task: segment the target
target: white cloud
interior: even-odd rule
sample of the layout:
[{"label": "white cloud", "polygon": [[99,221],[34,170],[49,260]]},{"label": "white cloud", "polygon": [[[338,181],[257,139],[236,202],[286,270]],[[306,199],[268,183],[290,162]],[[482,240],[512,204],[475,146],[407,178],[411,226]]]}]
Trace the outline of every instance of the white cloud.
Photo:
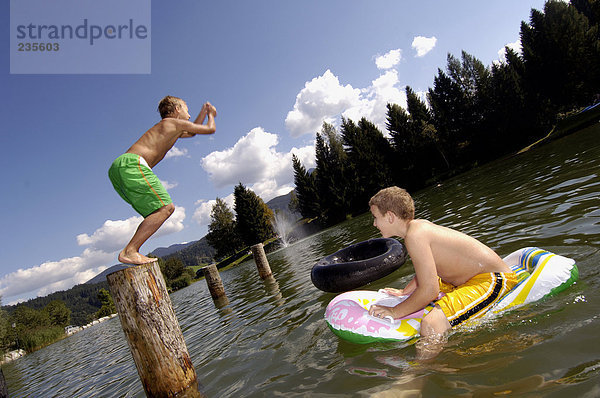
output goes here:
[{"label": "white cloud", "polygon": [[279,195],[283,187],[293,185],[292,152],[302,153],[303,160],[307,159],[306,152],[311,151],[314,159],[314,146],[299,149],[293,148],[290,152],[284,153],[275,150],[280,138],[275,134],[266,132],[262,128],[256,127],[238,141],[233,147],[220,151],[213,152],[202,159],[202,166],[209,175],[216,187],[220,188],[230,185],[236,185],[240,182],[254,190],[263,200],[267,201],[273,197]]},{"label": "white cloud", "polygon": [[312,145],[306,146],[299,148],[291,148],[290,153],[295,155],[306,169],[308,170],[316,166],[315,151],[314,141]]},{"label": "white cloud", "polygon": [[[132,237],[140,223],[144,220],[142,216],[134,216],[124,220],[108,220],[98,229],[92,235],[84,234],[77,235],[77,241],[80,246],[89,246],[91,249],[109,253],[122,249]],[[152,237],[162,236],[180,231],[184,228],[183,221],[185,218],[185,208],[176,206],[174,213],[169,218]]]},{"label": "white cloud", "polygon": [[[83,283],[117,262],[117,253],[128,243],[143,217],[132,217],[126,220],[108,220],[91,235],[81,234],[76,237],[79,246],[86,246],[81,255],[56,261],[47,261],[40,265],[18,270],[4,276],[0,280],[0,295],[7,304],[12,304],[34,296],[44,296],[56,291],[68,289],[77,284]],[[175,212],[162,226],[153,237],[164,235],[180,231],[184,228],[185,208],[176,206]]]},{"label": "white cloud", "polygon": [[293,110],[289,112],[286,118],[285,123],[294,138],[304,134],[314,134],[321,128],[323,121],[331,122],[333,117],[339,114],[350,107],[357,106],[360,102],[360,90],[354,88],[350,85],[341,85],[337,76],[333,75],[334,74],[328,69],[323,75],[315,78],[310,81],[305,83],[305,87],[301,90],[297,96]]},{"label": "white cloud", "polygon": [[98,229],[91,235],[83,234],[77,235],[77,241],[80,246],[89,246],[95,249],[105,252],[113,252],[122,249],[132,236],[136,229],[143,219],[141,216],[135,216],[124,220],[108,220]]},{"label": "white cloud", "polygon": [[386,105],[389,103],[396,103],[406,108],[406,95],[402,87],[399,85],[398,72],[394,70],[389,70],[371,82],[371,86],[361,91],[362,98],[359,104],[346,110],[342,113],[343,117],[356,121],[363,117],[376,125],[382,133],[386,134],[386,129],[385,125],[386,119]]},{"label": "white cloud", "polygon": [[343,86],[339,83],[339,79],[328,69],[324,74],[306,83],[304,87],[297,96],[293,110],[288,113],[286,120],[286,126],[294,138],[303,134],[313,134],[319,131],[324,121],[336,125],[341,116],[357,121],[363,117],[374,123],[385,133],[386,103],[396,103],[406,108],[406,98],[403,87],[399,83],[398,72],[394,70],[388,70],[373,81],[369,87],[361,89],[354,88],[350,85]]},{"label": "white cloud", "polygon": [[383,55],[376,58],[375,62],[378,69],[383,70],[390,69],[398,65],[401,59],[402,49],[394,49],[396,50],[391,50],[387,53]]},{"label": "white cloud", "polygon": [[[211,220],[210,216],[212,211],[212,208],[216,202],[216,199],[207,201],[205,200],[200,200],[195,203],[200,206],[196,209],[192,218],[200,225],[208,225]],[[233,193],[228,196],[224,198],[220,198],[227,204],[229,208],[233,211],[234,199],[234,195]]]},{"label": "white cloud", "polygon": [[167,159],[175,157],[186,157],[188,156],[188,152],[187,148],[180,149],[174,146],[167,152],[166,156],[165,154],[165,159]]},{"label": "white cloud", "polygon": [[169,190],[174,188],[178,186],[178,183],[176,182],[172,183],[168,181],[164,180],[160,180],[161,184],[163,185],[166,190]]},{"label": "white cloud", "polygon": [[520,39],[519,39],[514,42],[508,43],[497,52],[498,54],[498,59],[501,63],[506,61],[506,47],[508,47],[517,53],[520,54],[522,53],[522,48]]},{"label": "white cloud", "polygon": [[183,222],[186,216],[185,208],[180,206],[176,206],[173,213],[165,222],[160,228],[151,238],[168,235],[174,233],[179,232],[185,228]]},{"label": "white cloud", "polygon": [[412,43],[412,48],[417,51],[416,57],[422,57],[431,51],[435,46],[438,39],[434,36],[431,37],[415,36]]},{"label": "white cloud", "polygon": [[240,182],[247,184],[264,178],[279,162],[277,154],[273,148],[278,144],[278,136],[264,131],[261,127],[256,127],[238,141],[233,147],[220,151],[216,151],[211,153],[202,159],[202,165],[209,175],[214,184],[219,188],[229,185],[234,185]]},{"label": "white cloud", "polygon": [[[315,166],[315,154],[314,143],[300,148],[293,148],[288,152],[278,152],[276,148],[279,142],[279,137],[275,134],[269,133],[258,127],[252,130],[238,141],[233,147],[220,151],[213,152],[202,159],[202,166],[209,175],[216,187],[234,186],[241,182],[248,188],[252,190],[266,202],[275,197],[289,193],[294,187],[294,180],[292,162],[292,154],[295,154],[307,170]],[[206,225],[210,222],[210,216],[215,200],[200,200],[196,202],[197,207],[192,218],[199,224]],[[233,193],[224,199],[233,210]]]},{"label": "white cloud", "polygon": [[0,280],[0,294],[4,298],[10,299],[21,295],[33,296],[31,295],[43,296],[58,290],[63,290],[71,287],[76,284],[85,282],[98,273],[106,267],[106,263],[114,259],[114,255],[102,252],[85,249],[81,256],[68,258],[57,261],[49,261],[37,266],[26,269],[20,269],[4,276]]}]

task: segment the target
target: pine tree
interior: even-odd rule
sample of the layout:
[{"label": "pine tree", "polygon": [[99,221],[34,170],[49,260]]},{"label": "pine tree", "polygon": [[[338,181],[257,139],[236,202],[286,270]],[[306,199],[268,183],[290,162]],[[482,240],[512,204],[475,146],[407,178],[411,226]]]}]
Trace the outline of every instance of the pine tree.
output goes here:
[{"label": "pine tree", "polygon": [[116,307],[115,307],[113,299],[108,290],[104,289],[101,289],[98,294],[98,298],[102,304],[100,310],[96,314],[96,318],[100,318],[111,315],[117,313]]},{"label": "pine tree", "polygon": [[50,325],[64,327],[70,324],[70,320],[71,312],[66,305],[62,300],[53,300],[44,309],[48,314],[50,321]]},{"label": "pine tree", "polygon": [[233,212],[222,199],[216,197],[216,203],[212,206],[211,217],[211,221],[208,227],[208,233],[206,236],[208,243],[216,250],[218,258],[223,258],[236,253],[244,245],[237,231],[235,223],[235,216]]},{"label": "pine tree", "polygon": [[393,171],[392,177],[395,184],[411,190],[416,186],[414,179],[417,153],[415,151],[415,144],[410,125],[410,117],[404,108],[397,104],[387,104],[387,118],[386,127],[390,134],[392,147],[394,154],[390,165]]},{"label": "pine tree", "polygon": [[315,173],[308,173],[294,153],[292,156],[292,160],[294,172],[295,192],[298,203],[298,210],[303,217],[310,219],[318,217],[320,214],[319,201],[317,190],[315,184]]},{"label": "pine tree", "polygon": [[319,204],[323,219],[327,225],[332,225],[345,219],[349,211],[348,185],[346,179],[347,155],[344,151],[342,142],[333,125],[324,122],[322,128],[321,133],[317,133],[316,140],[316,187],[318,192]]},{"label": "pine tree", "polygon": [[9,346],[11,342],[10,335],[10,325],[8,315],[6,311],[2,308],[1,297],[0,295],[0,355],[7,351]]},{"label": "pine tree", "polygon": [[448,161],[452,164],[461,165],[470,164],[477,160],[482,148],[486,145],[487,116],[490,100],[489,94],[490,72],[479,60],[463,51],[461,60],[448,53],[447,74],[440,70],[434,80],[434,88],[429,90],[429,99],[435,123],[434,124],[444,147],[448,148],[447,155],[453,155]]},{"label": "pine tree", "polygon": [[353,172],[352,178],[349,182],[352,190],[350,206],[353,214],[360,214],[368,209],[368,199],[379,190],[392,184],[390,165],[392,154],[390,143],[377,128],[374,124],[363,118],[357,124],[348,119],[342,119],[342,134],[343,140]]},{"label": "pine tree", "polygon": [[444,171],[448,169],[450,165],[445,154],[446,150],[433,123],[432,115],[427,106],[412,89],[410,86],[406,86],[407,104],[407,109],[409,113],[409,126],[413,140],[413,150],[419,156],[415,156],[415,162],[417,170],[417,175],[421,181],[425,181],[431,178],[438,172]]},{"label": "pine tree", "polygon": [[505,47],[506,62],[494,64],[491,69],[492,76],[490,85],[491,99],[489,117],[490,130],[488,132],[490,143],[490,151],[494,156],[503,155],[522,148],[535,140],[544,132],[535,122],[535,105],[527,101],[524,80],[524,65],[521,56],[510,48]]},{"label": "pine tree", "polygon": [[445,153],[445,149],[434,125],[433,117],[426,105],[408,85],[406,88],[408,112],[396,104],[387,104],[387,127],[390,134],[394,157],[392,162],[394,173],[394,182],[399,185],[411,190],[422,188],[436,174],[447,170],[449,166]]},{"label": "pine tree", "polygon": [[[590,27],[597,27],[600,23],[600,0],[571,0],[570,2],[572,6],[576,8],[578,12],[582,14],[588,19]],[[597,37],[600,41],[600,30]]]},{"label": "pine tree", "polygon": [[528,96],[527,100],[539,105],[537,113],[537,122],[547,130],[555,123],[557,113],[569,111],[575,107],[589,105],[598,92],[600,85],[600,45],[598,39],[598,25],[590,25],[590,20],[576,8],[565,3],[556,1],[550,1],[545,4],[543,12],[538,10],[532,10],[529,24],[522,22],[521,27],[521,40]]},{"label": "pine tree", "polygon": [[236,215],[236,227],[243,242],[248,246],[263,242],[273,236],[273,229],[270,221],[273,217],[272,211],[266,205],[252,190],[248,189],[240,182],[234,189],[235,204],[234,208]]}]

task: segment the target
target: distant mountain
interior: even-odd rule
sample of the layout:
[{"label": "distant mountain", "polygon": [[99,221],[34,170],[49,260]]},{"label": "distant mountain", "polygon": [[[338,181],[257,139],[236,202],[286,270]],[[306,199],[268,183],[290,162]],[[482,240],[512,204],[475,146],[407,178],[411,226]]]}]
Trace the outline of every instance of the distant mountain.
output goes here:
[{"label": "distant mountain", "polygon": [[110,267],[101,273],[97,275],[93,278],[84,283],[87,284],[94,284],[98,283],[105,282],[107,281],[106,276],[111,273],[114,272],[118,271],[122,269],[127,268],[127,266],[122,264],[117,264]]},{"label": "distant mountain", "polygon": [[289,208],[289,206],[291,199],[291,195],[293,191],[292,189],[288,194],[277,197],[270,200],[266,204],[269,208],[275,212],[278,211],[282,211],[293,217],[295,221],[296,220],[300,219],[301,215],[297,213],[292,213]]},{"label": "distant mountain", "polygon": [[[166,260],[172,257],[178,258],[183,262],[185,266],[194,266],[202,264],[209,264],[213,262],[216,251],[208,243],[205,236],[201,239],[187,244],[181,249],[174,251],[169,254],[161,256],[157,255],[155,250],[154,254]],[[169,249],[176,245],[166,248]]]},{"label": "distant mountain", "polygon": [[160,247],[149,253],[157,257],[164,257],[186,248],[199,241],[193,241],[191,242],[179,244],[174,244],[168,247]]}]

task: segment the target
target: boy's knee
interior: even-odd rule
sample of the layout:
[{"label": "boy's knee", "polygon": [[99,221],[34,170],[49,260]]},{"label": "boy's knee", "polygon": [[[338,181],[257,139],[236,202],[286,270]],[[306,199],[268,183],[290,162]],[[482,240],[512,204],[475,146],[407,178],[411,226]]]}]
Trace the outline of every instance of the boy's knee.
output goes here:
[{"label": "boy's knee", "polygon": [[423,319],[421,323],[421,336],[427,336],[435,334],[442,334],[451,329],[451,326],[447,319],[447,318],[443,311],[438,307],[436,307],[427,314]]},{"label": "boy's knee", "polygon": [[171,216],[175,210],[175,205],[172,203],[170,203],[166,205],[161,209],[164,211],[169,215],[167,216]]}]

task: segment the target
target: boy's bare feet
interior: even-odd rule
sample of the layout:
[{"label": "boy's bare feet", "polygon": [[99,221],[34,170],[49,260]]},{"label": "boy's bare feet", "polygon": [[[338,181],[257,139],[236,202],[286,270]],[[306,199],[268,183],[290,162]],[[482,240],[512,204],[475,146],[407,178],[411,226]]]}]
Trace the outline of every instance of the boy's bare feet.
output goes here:
[{"label": "boy's bare feet", "polygon": [[127,253],[124,250],[119,254],[118,259],[121,263],[126,264],[139,265],[149,263],[157,260],[155,258],[151,258],[140,254],[139,252]]}]

